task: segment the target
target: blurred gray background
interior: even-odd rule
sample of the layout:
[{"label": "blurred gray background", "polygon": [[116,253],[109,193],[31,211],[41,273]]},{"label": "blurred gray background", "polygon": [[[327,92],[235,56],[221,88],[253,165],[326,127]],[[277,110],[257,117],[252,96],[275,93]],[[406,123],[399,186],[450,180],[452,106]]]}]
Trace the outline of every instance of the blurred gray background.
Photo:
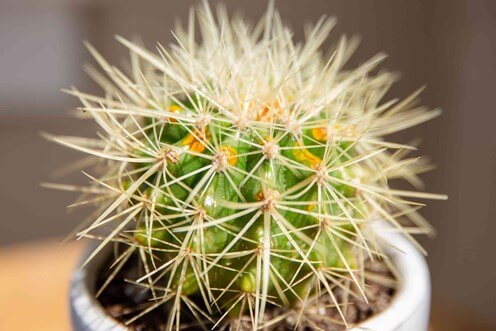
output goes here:
[{"label": "blurred gray background", "polygon": [[[445,109],[442,116],[400,137],[408,140],[417,136],[423,136],[420,152],[429,155],[438,166],[437,170],[424,176],[429,191],[448,193],[448,202],[432,202],[423,212],[439,232],[435,240],[421,239],[430,254],[428,258],[433,280],[433,321],[435,330],[496,330],[496,249],[496,115],[494,104],[496,92],[496,1],[482,0],[401,1],[319,0],[306,1],[280,0],[275,3],[285,19],[296,31],[295,38],[302,38],[301,26],[325,14],[340,19],[333,38],[342,33],[362,36],[362,43],[353,60],[357,62],[383,50],[390,55],[385,64],[386,69],[401,71],[402,79],[392,92],[395,96],[403,96],[426,83],[428,87],[421,97],[424,104]],[[20,242],[65,235],[84,216],[84,211],[66,213],[63,207],[71,202],[74,196],[41,188],[38,182],[53,180],[53,170],[66,162],[78,158],[77,154],[43,141],[39,135],[40,131],[70,134],[84,134],[93,130],[92,123],[77,121],[66,115],[66,110],[78,106],[77,101],[62,93],[59,89],[75,85],[82,90],[93,92],[95,88],[83,73],[81,64],[91,60],[82,44],[83,39],[89,40],[112,62],[119,64],[126,58],[126,51],[113,37],[116,33],[129,38],[140,36],[148,47],[153,48],[157,41],[165,43],[171,40],[170,30],[176,18],[185,18],[190,5],[197,1],[67,0],[0,0],[0,210],[0,247]],[[266,1],[228,1],[229,11],[241,11],[250,19],[259,18],[266,6]],[[86,180],[78,173],[63,179],[72,183]]]}]

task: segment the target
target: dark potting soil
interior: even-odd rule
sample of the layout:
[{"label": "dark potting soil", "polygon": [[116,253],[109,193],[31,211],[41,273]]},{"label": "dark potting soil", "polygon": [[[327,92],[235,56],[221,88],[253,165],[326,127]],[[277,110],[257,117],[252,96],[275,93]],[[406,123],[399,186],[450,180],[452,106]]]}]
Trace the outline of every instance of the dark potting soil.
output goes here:
[{"label": "dark potting soil", "polygon": [[[129,320],[150,306],[151,295],[147,289],[126,281],[126,279],[137,279],[137,266],[129,262],[115,277],[98,298],[101,304],[111,316],[123,323]],[[355,325],[386,309],[390,303],[394,293],[394,289],[370,279],[366,282],[367,286],[366,293],[369,303],[364,302],[361,298],[348,295],[348,305],[342,309],[347,322],[351,325]],[[329,331],[337,331],[345,329],[340,315],[329,295],[323,295],[319,300],[318,304],[307,303],[305,307],[305,318],[300,320],[297,330],[302,331],[322,330]],[[127,326],[132,330],[140,331],[149,330],[165,330],[168,315],[166,305],[161,305]],[[366,271],[373,274],[380,279],[386,278],[392,280],[394,278],[386,266],[380,262],[372,262],[368,261],[365,266]],[[295,324],[298,319],[297,312],[292,315],[288,315],[280,322],[269,330],[278,331],[286,331],[295,330]],[[266,316],[268,320],[284,315],[286,311],[282,308],[271,306],[266,309]],[[97,283],[97,290],[105,281],[110,273],[107,266],[100,271]],[[192,316],[184,318],[184,326],[192,325],[185,330],[205,330],[193,324]],[[248,325],[241,321],[239,325],[232,325],[228,329],[244,331],[252,330]],[[332,291],[338,302],[342,302],[345,292],[340,288],[336,288]],[[130,261],[138,261],[131,257]]]}]

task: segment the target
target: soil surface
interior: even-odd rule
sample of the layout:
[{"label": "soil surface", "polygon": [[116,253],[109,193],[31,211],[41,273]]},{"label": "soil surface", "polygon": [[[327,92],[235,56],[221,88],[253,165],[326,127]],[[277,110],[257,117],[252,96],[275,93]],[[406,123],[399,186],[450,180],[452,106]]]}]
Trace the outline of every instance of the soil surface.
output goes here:
[{"label": "soil surface", "polygon": [[[128,264],[119,272],[98,299],[111,316],[123,323],[129,320],[145,309],[150,306],[150,292],[130,283],[125,279],[136,279],[137,265]],[[394,278],[384,263],[368,261],[365,266],[366,272],[375,276],[376,281],[367,280],[366,295],[368,299],[368,305],[362,298],[348,295],[348,305],[343,309],[343,313],[349,326],[355,325],[382,311],[388,307],[394,294],[394,289],[386,285],[380,280],[385,278],[392,281]],[[301,331],[323,330],[328,331],[338,331],[346,329],[339,313],[329,295],[323,295],[318,302],[308,301],[304,307],[304,318],[301,318],[296,330]],[[161,305],[129,325],[129,329],[138,331],[151,330],[164,330],[167,322],[167,306]],[[279,323],[269,330],[275,331],[286,331],[295,330],[295,325],[299,317],[297,313],[288,314],[285,309],[273,306],[266,308],[268,320],[286,315]],[[229,327],[217,329],[222,330],[235,330],[246,331],[251,330],[248,325],[241,321]],[[97,284],[98,289],[109,275],[108,267],[101,270]],[[338,302],[342,302],[346,292],[339,288],[334,288],[333,293]],[[193,326],[191,317],[189,321],[185,318],[184,325],[186,330],[205,330],[197,326]]]}]

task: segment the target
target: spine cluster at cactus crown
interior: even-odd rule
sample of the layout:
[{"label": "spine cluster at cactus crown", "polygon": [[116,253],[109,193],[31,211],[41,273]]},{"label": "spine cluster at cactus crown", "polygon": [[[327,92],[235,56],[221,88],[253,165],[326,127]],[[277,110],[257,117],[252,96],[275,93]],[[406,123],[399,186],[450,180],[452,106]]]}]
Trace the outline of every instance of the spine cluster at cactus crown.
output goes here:
[{"label": "spine cluster at cactus crown", "polygon": [[[218,325],[246,315],[254,326],[265,324],[264,313],[269,306],[284,306],[289,310],[310,298],[328,294],[339,311],[344,303],[334,297],[332,290],[340,286],[352,295],[365,296],[364,260],[380,258],[387,261],[381,243],[369,226],[373,221],[384,220],[409,237],[411,233],[428,233],[432,230],[417,211],[423,204],[410,199],[444,199],[442,195],[391,189],[388,183],[393,179],[404,179],[417,189],[423,187],[418,175],[431,167],[421,159],[407,156],[415,147],[388,141],[387,136],[431,119],[441,112],[416,105],[417,92],[403,100],[381,101],[395,79],[392,74],[375,70],[385,56],[379,54],[356,68],[343,68],[357,45],[354,40],[342,37],[328,53],[320,50],[336,22],[323,18],[307,29],[304,42],[296,42],[276,11],[271,6],[258,24],[251,25],[240,19],[231,19],[222,7],[214,13],[205,5],[191,12],[187,26],[174,29],[175,42],[151,52],[123,38],[116,38],[130,50],[130,68],[122,71],[109,63],[92,47],[87,45],[101,70],[88,65],[87,72],[104,90],[101,96],[85,94],[74,88],[67,92],[79,98],[83,106],[79,116],[94,119],[100,128],[94,138],[48,136],[51,140],[90,155],[95,166],[87,175],[91,182],[87,187],[53,184],[49,186],[83,192],[76,205],[95,204],[97,208],[78,235],[102,240],[90,259],[109,243],[118,243],[121,248],[114,267],[116,271],[133,256],[141,260],[140,274],[135,283],[150,290],[150,305],[134,316],[134,320],[163,304],[168,306],[168,328],[173,329],[181,323],[181,313],[187,310],[197,319]],[[194,38],[197,27],[201,38]]]}]

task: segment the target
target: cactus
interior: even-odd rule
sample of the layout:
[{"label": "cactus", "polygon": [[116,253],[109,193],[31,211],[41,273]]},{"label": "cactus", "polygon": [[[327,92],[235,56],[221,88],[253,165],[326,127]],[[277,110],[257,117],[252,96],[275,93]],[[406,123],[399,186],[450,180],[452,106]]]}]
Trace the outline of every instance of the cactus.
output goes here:
[{"label": "cactus", "polygon": [[[431,228],[417,211],[421,204],[407,199],[441,199],[445,196],[389,188],[390,179],[404,178],[416,188],[423,188],[417,175],[431,168],[425,161],[406,156],[416,147],[387,141],[386,136],[434,118],[441,112],[416,106],[418,91],[402,101],[381,102],[396,77],[392,74],[374,70],[385,56],[380,54],[353,69],[343,69],[358,43],[343,36],[327,56],[319,50],[336,22],[325,18],[306,30],[304,43],[294,43],[291,33],[271,4],[259,24],[252,26],[241,19],[230,19],[222,6],[215,13],[205,4],[191,13],[187,27],[177,26],[174,35],[177,41],[167,48],[159,45],[157,54],[123,38],[116,38],[130,50],[130,69],[126,73],[107,63],[92,46],[86,45],[105,74],[88,65],[87,72],[104,90],[104,96],[88,95],[73,88],[67,92],[79,98],[83,106],[79,116],[94,119],[100,128],[96,139],[47,135],[53,141],[93,156],[99,177],[87,173],[92,183],[85,187],[50,184],[54,187],[84,192],[77,205],[96,203],[97,211],[77,236],[102,240],[86,263],[111,242],[123,247],[115,261],[115,272],[132,257],[140,261],[140,273],[134,282],[150,291],[150,305],[134,317],[129,323],[163,304],[168,308],[168,330],[177,329],[184,321],[185,310],[203,326],[215,327],[246,319],[254,330],[269,323],[264,314],[268,307],[281,306],[290,311],[311,298],[328,295],[345,322],[341,303],[332,292],[335,287],[346,288],[351,295],[365,296],[364,259],[388,259],[378,238],[368,225],[379,219],[385,220],[413,240],[411,233],[431,233]],[[200,42],[195,37],[196,21],[202,38]]]}]

